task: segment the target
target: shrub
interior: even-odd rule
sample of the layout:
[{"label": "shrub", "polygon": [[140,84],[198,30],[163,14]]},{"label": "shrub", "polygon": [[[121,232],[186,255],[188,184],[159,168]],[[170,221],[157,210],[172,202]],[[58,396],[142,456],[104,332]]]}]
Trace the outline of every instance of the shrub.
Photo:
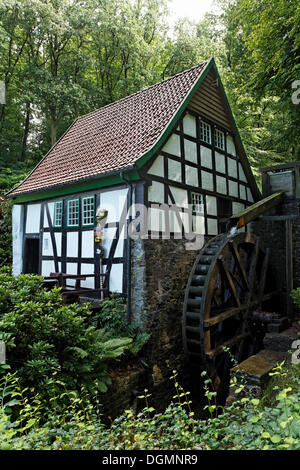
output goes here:
[{"label": "shrub", "polygon": [[129,336],[129,337],[133,338],[133,342],[128,351],[135,355],[137,354],[148,340],[150,336],[148,333],[139,331],[139,326],[135,323],[128,323],[126,317],[126,304],[124,303],[124,299],[116,294],[111,294],[111,296],[103,300],[99,309],[95,317],[98,326],[105,329],[110,332],[112,336],[117,337]]},{"label": "shrub", "polygon": [[43,278],[32,275],[21,275],[16,278],[11,276],[7,269],[1,269],[0,274],[0,338],[5,342],[7,350],[7,359],[12,371],[16,371],[23,387],[34,387],[44,398],[48,398],[56,394],[58,389],[77,390],[83,386],[92,392],[100,391],[105,392],[110,382],[110,378],[106,368],[107,359],[119,357],[132,342],[131,338],[113,338],[105,329],[98,329],[88,324],[91,314],[88,304],[64,305],[59,288],[46,291],[42,286]]},{"label": "shrub", "polygon": [[[53,414],[42,427],[34,418],[39,414],[39,404],[36,395],[31,402],[25,402],[24,421],[12,421],[8,415],[0,411],[0,449],[89,449],[98,450],[167,449],[171,450],[190,449],[196,446],[206,450],[263,450],[300,449],[299,397],[299,379],[295,378],[295,388],[286,387],[277,389],[276,401],[273,407],[265,407],[259,399],[244,398],[238,399],[231,407],[215,409],[213,415],[207,420],[197,420],[190,407],[189,392],[185,393],[178,383],[175,372],[172,378],[175,384],[175,394],[172,402],[163,413],[157,413],[149,404],[151,397],[147,389],[139,398],[145,401],[145,407],[136,416],[132,410],[128,410],[121,416],[113,421],[110,427],[105,427],[101,422],[96,408],[88,405],[76,395],[68,395],[69,403],[64,414]],[[285,372],[281,363],[272,373],[281,382],[282,376]],[[208,406],[211,406],[211,393],[208,386],[205,393],[208,399]],[[205,380],[209,385],[210,379]]]}]

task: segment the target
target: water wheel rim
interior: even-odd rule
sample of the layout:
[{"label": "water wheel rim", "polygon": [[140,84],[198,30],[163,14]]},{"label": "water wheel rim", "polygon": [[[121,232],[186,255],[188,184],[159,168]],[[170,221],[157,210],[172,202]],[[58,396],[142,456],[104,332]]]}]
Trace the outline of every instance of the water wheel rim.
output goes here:
[{"label": "water wheel rim", "polygon": [[[211,318],[211,313],[212,297],[214,293],[213,287],[220,273],[220,257],[226,252],[229,257],[228,250],[234,249],[243,246],[250,250],[250,246],[254,254],[254,265],[249,264],[249,276],[253,268],[253,279],[256,280],[256,264],[259,256],[266,257],[266,251],[255,234],[248,232],[243,232],[229,237],[223,234],[210,239],[197,256],[190,274],[185,295],[183,321],[183,339],[184,349],[187,357],[196,356],[198,352],[199,360],[199,365],[208,370],[213,377],[217,386],[220,381],[214,363],[214,358],[208,355],[212,353],[211,334],[211,328],[206,328],[205,326]],[[205,253],[209,252],[211,247],[217,247],[214,255],[211,259],[206,274],[204,274],[205,280],[203,286],[203,295],[199,303],[199,308],[193,310],[197,310],[198,322],[194,322],[194,330],[198,329],[198,335],[195,336],[198,347],[197,352],[191,352],[191,340],[188,334],[191,322],[187,320],[188,315],[189,303],[191,300],[191,287],[193,290],[193,278],[201,265],[201,260],[210,261],[205,258]],[[241,342],[244,341],[243,336],[247,337],[249,332],[245,330],[246,319],[249,308],[248,304],[241,304],[241,310],[237,304],[236,313],[247,312],[247,314],[242,314],[243,321],[241,322],[243,335],[237,340]],[[251,299],[254,283],[249,289],[249,303]],[[249,279],[244,279],[245,284],[252,281]],[[216,355],[221,354],[219,351]],[[258,298],[257,303],[260,303]]]}]

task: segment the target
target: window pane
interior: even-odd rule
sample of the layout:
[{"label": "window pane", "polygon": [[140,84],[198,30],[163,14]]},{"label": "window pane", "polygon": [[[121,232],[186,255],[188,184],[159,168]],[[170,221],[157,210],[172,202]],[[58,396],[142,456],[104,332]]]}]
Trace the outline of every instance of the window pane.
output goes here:
[{"label": "window pane", "polygon": [[68,226],[78,226],[79,224],[79,200],[77,199],[75,200],[69,200],[68,203]]},{"label": "window pane", "polygon": [[193,213],[199,215],[204,214],[204,199],[202,194],[196,193],[191,193],[192,209]]},{"label": "window pane", "polygon": [[215,129],[215,134],[214,132],[215,138],[215,147],[221,149],[221,150],[225,150],[225,146],[224,133],[220,131],[217,129]]},{"label": "window pane", "polygon": [[211,144],[211,126],[205,122],[204,121],[200,121],[200,139],[205,142],[209,144]]},{"label": "window pane", "polygon": [[85,225],[93,225],[94,223],[94,198],[92,195],[91,197],[87,197],[82,199],[82,224]]},{"label": "window pane", "polygon": [[53,222],[55,227],[61,227],[62,225],[62,208],[63,206],[62,201],[58,201],[60,202],[55,202],[54,209],[54,222]]}]

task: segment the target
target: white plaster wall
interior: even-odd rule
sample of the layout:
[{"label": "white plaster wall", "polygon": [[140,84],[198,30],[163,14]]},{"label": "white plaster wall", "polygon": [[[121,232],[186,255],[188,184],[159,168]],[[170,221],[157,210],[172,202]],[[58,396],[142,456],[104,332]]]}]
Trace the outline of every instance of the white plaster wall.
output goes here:
[{"label": "white plaster wall", "polygon": [[198,174],[198,170],[195,168],[188,165],[185,166],[186,176],[186,184],[191,186],[198,187],[199,185]]},{"label": "white plaster wall", "polygon": [[206,196],[206,206],[207,214],[217,216],[217,202],[216,197],[212,196]]},{"label": "white plaster wall", "polygon": [[217,192],[223,194],[227,194],[227,190],[226,179],[222,177],[218,176],[216,178],[216,184]]},{"label": "white plaster wall", "polygon": [[[45,232],[44,234],[43,232],[43,238],[42,255],[45,256],[53,256],[54,253],[53,250],[52,242],[51,237],[49,232]],[[59,232],[55,232],[55,237],[57,253],[57,256],[61,256],[61,246],[62,234]]]},{"label": "white plaster wall", "polygon": [[148,226],[149,230],[154,231],[165,231],[165,211],[158,209],[154,208],[150,208],[148,211]]},{"label": "white plaster wall", "polygon": [[[94,274],[94,264],[90,263],[82,263],[81,266],[81,273],[82,275],[87,274]],[[88,277],[85,281],[81,281],[81,287],[85,288],[89,288],[94,289],[95,287],[95,278],[93,277],[89,278]]]},{"label": "white plaster wall", "polygon": [[237,182],[234,182],[229,180],[229,195],[234,197],[238,197],[238,186]]},{"label": "white plaster wall", "polygon": [[164,177],[164,159],[162,155],[159,155],[155,160],[150,168],[149,167],[148,173],[150,174],[159,176]]},{"label": "white plaster wall", "polygon": [[67,257],[77,257],[78,255],[78,232],[73,232],[69,231],[71,232],[67,232]]},{"label": "white plaster wall", "polygon": [[232,177],[237,178],[237,164],[236,160],[234,160],[230,158],[229,157],[227,161],[228,163],[228,175]]},{"label": "white plaster wall", "polygon": [[[48,205],[50,216],[51,222],[53,226],[54,212],[54,202],[49,202]],[[45,208],[44,213],[44,228],[48,228],[49,227],[47,213]]]},{"label": "white plaster wall", "polygon": [[111,292],[117,292],[121,293],[122,292],[123,282],[123,265],[121,264],[113,264],[111,270],[109,286]]},{"label": "white plaster wall", "polygon": [[204,146],[200,146],[201,161],[201,165],[206,167],[212,169],[212,150]]},{"label": "white plaster wall", "polygon": [[244,210],[245,206],[244,204],[237,202],[233,202],[232,205],[232,210],[233,214],[235,214],[240,212]]},{"label": "white plaster wall", "polygon": [[41,205],[39,204],[29,204],[31,205],[27,205],[26,227],[26,233],[35,233],[35,234],[39,233],[40,227],[40,217]]},{"label": "white plaster wall", "polygon": [[192,136],[196,138],[196,121],[195,117],[187,113],[183,120],[183,130],[185,134]]},{"label": "white plaster wall", "polygon": [[205,217],[200,215],[194,215],[193,218],[193,232],[197,233],[198,234],[205,234]]},{"label": "white plaster wall", "polygon": [[51,261],[47,261],[43,260],[42,263],[42,276],[49,276],[51,272],[55,272],[55,265],[53,260]]},{"label": "white plaster wall", "polygon": [[238,163],[239,169],[239,179],[244,182],[247,182],[247,179],[245,175],[244,171],[240,162]]},{"label": "white plaster wall", "polygon": [[180,162],[173,160],[169,158],[168,161],[168,178],[171,180],[179,182],[182,182],[182,175],[181,168],[182,170],[181,164]]},{"label": "white plaster wall", "polygon": [[103,239],[104,255],[106,257],[108,257],[112,242],[116,234],[117,228],[115,227],[110,227],[105,229],[104,230],[104,241]]},{"label": "white plaster wall", "polygon": [[123,257],[124,245],[125,229],[123,228],[118,241],[116,248],[114,257],[118,258],[118,257],[122,258]]},{"label": "white plaster wall", "polygon": [[13,261],[12,270],[13,276],[17,276],[22,273],[23,265],[23,230],[24,210],[24,206],[20,205],[14,205],[12,211],[12,232],[13,254]]},{"label": "white plaster wall", "polygon": [[[66,268],[67,274],[77,274],[78,263],[67,263],[67,264]],[[68,279],[67,280],[67,285],[71,286],[75,286],[76,280]]]},{"label": "white plaster wall", "polygon": [[207,220],[208,230],[208,235],[217,235],[218,233],[218,229],[217,220],[208,218]]},{"label": "white plaster wall", "polygon": [[164,202],[164,184],[154,181],[153,180],[151,186],[148,187],[148,200],[152,202],[155,202],[163,204]]},{"label": "white plaster wall", "polygon": [[162,150],[172,155],[181,157],[180,141],[180,137],[176,134],[172,134],[165,145],[164,146]]},{"label": "white plaster wall", "polygon": [[203,189],[211,190],[212,192],[213,188],[213,176],[212,174],[202,170],[201,172],[202,186]]},{"label": "white plaster wall", "polygon": [[[180,207],[188,207],[188,194],[186,190],[179,188],[178,188],[174,186],[170,186],[169,188],[175,201],[175,204]],[[172,204],[170,200],[169,199],[169,204]]]},{"label": "white plaster wall", "polygon": [[215,159],[216,171],[220,172],[225,174],[225,156],[222,154],[218,152],[215,152]]},{"label": "white plaster wall", "polygon": [[249,187],[247,189],[247,198],[249,202],[254,202],[253,198],[252,193]]},{"label": "white plaster wall", "polygon": [[227,152],[234,156],[236,156],[236,151],[234,142],[232,137],[228,135],[227,138]]},{"label": "white plaster wall", "polygon": [[45,232],[47,233],[43,233],[43,238],[42,255],[45,256],[53,256],[53,250],[51,238],[49,233]]},{"label": "white plaster wall", "polygon": [[240,198],[244,200],[248,199],[247,198],[246,193],[246,187],[243,185],[239,185],[240,187]]},{"label": "white plaster wall", "polygon": [[184,139],[184,143],[185,159],[192,162],[197,164],[197,147],[196,143],[191,141],[187,139]]},{"label": "white plaster wall", "polygon": [[94,256],[94,235],[93,230],[88,230],[90,231],[83,231],[82,234],[82,252],[81,254],[82,258],[93,258]]},{"label": "white plaster wall", "polygon": [[108,210],[107,224],[108,223],[118,222],[120,220],[123,208],[126,200],[128,189],[118,189],[101,193],[100,198],[100,207],[104,209]]}]

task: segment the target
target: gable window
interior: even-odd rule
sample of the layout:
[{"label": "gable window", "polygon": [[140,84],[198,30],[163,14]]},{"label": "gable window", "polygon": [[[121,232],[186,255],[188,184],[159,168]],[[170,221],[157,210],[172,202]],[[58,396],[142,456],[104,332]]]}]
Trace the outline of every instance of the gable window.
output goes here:
[{"label": "gable window", "polygon": [[204,121],[200,121],[200,139],[204,142],[211,144],[211,126],[205,122]]},{"label": "gable window", "polygon": [[191,195],[191,197],[192,211],[194,215],[203,215],[204,213],[204,198],[202,194],[192,192]]},{"label": "gable window", "polygon": [[224,133],[221,131],[217,129],[216,128],[214,133],[215,141],[215,147],[222,150],[225,150],[225,142]]},{"label": "gable window", "polygon": [[62,225],[63,206],[63,202],[61,201],[56,201],[54,205],[54,213],[53,226],[56,227],[61,227]]},{"label": "gable window", "polygon": [[87,226],[94,225],[94,207],[95,205],[94,200],[94,196],[90,196],[82,198],[82,226]]},{"label": "gable window", "polygon": [[73,200],[68,200],[67,205],[67,223],[68,227],[77,227],[79,224],[79,199],[71,199]]}]

